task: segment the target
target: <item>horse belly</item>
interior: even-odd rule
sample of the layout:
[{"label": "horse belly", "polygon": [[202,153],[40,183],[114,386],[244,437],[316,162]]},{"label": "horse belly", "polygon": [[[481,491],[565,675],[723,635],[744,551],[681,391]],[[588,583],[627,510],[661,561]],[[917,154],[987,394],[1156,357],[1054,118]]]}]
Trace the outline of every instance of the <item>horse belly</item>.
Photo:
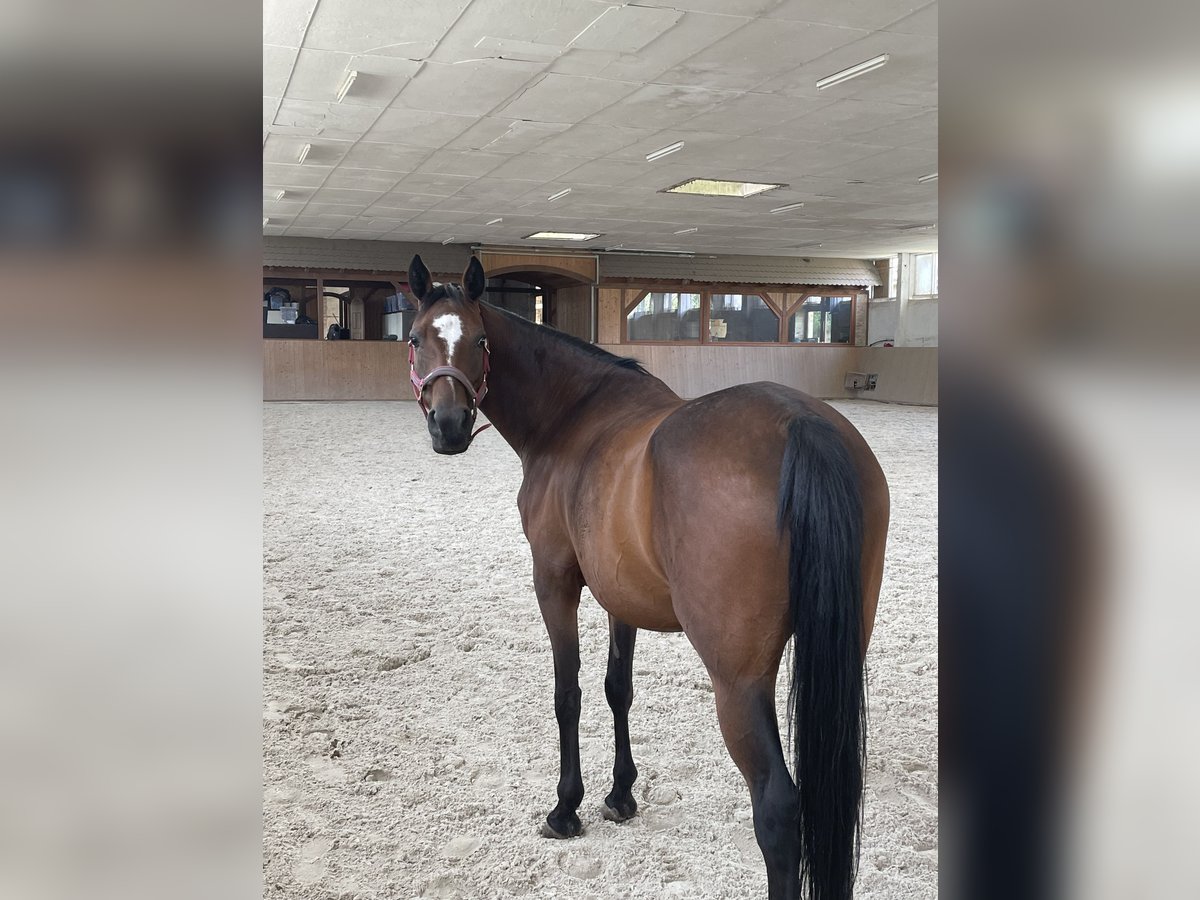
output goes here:
[{"label": "horse belly", "polygon": [[681,630],[681,626],[675,614],[668,585],[663,576],[635,555],[618,553],[607,559],[598,560],[584,569],[584,576],[589,589],[601,607],[618,620],[638,628],[668,632]]}]

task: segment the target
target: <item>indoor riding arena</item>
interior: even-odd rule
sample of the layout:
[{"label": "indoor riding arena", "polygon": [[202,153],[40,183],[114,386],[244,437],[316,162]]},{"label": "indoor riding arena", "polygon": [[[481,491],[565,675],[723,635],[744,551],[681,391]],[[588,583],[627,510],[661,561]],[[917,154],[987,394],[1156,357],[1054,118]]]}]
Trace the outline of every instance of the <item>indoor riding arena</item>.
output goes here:
[{"label": "indoor riding arena", "polygon": [[[935,898],[938,872],[937,714],[938,158],[937,3],[874,0],[850,5],[819,0],[445,0],[266,0],[264,11],[263,275],[264,479],[264,897],[315,900],[438,898],[757,898],[799,896],[770,866],[770,832],[747,770],[720,696],[729,658],[707,651],[704,634],[759,628],[764,636],[738,670],[769,654],[771,616],[745,613],[780,550],[745,526],[751,483],[771,489],[752,513],[775,528],[779,462],[793,459],[812,492],[832,491],[821,474],[843,458],[861,476],[877,460],[891,500],[873,630],[857,603],[873,591],[868,561],[850,613],[869,630],[857,898]],[[627,667],[607,612],[657,595],[611,604],[600,585],[631,584],[643,551],[662,576],[663,548],[730,585],[700,620],[674,592],[664,601],[680,628],[638,626],[627,729],[637,813],[619,823],[605,800],[614,784],[613,656]],[[551,641],[548,587],[568,545],[585,584],[578,610],[578,767],[571,760],[570,668]],[[753,412],[766,396],[822,421],[846,448],[825,456],[762,449]],[[544,837],[561,785],[582,776],[578,837]],[[569,539],[546,534],[556,493],[596,497]],[[787,768],[796,776],[789,728],[792,638],[778,668],[775,709]],[[705,428],[675,429],[693,444],[669,444],[663,433],[678,410],[718,408]],[[833,508],[871,543],[869,478],[852,477],[864,505]],[[590,442],[553,443],[609,408]],[[595,563],[583,544],[621,546],[613,565]],[[632,451],[567,468],[641,439],[653,468]],[[796,610],[797,577],[783,578],[778,608]],[[614,480],[601,488],[562,473],[603,471]],[[674,541],[678,519],[701,538]],[[814,555],[814,572],[845,554]],[[848,714],[821,720],[840,735]],[[663,519],[668,481],[678,501]]]}]

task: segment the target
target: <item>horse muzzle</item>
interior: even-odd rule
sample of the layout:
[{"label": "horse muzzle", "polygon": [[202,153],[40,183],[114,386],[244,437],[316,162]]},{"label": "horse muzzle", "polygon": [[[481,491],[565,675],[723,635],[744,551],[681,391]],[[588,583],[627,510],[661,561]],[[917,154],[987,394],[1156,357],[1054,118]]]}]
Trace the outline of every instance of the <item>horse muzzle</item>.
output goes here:
[{"label": "horse muzzle", "polygon": [[452,455],[464,452],[469,446],[473,437],[472,430],[475,418],[472,408],[455,405],[447,405],[439,408],[435,407],[430,409],[427,418],[427,425],[432,441],[434,451],[440,454]]}]

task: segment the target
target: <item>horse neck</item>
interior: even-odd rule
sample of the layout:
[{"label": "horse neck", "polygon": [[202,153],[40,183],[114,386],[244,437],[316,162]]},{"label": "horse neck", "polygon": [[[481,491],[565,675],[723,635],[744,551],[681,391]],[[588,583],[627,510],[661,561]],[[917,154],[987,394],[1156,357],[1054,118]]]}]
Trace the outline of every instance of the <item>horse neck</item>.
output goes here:
[{"label": "horse neck", "polygon": [[602,360],[592,358],[546,334],[522,327],[506,314],[482,304],[481,311],[491,355],[488,394],[480,407],[494,426],[524,461],[537,453],[551,451],[555,440],[569,430],[589,427],[589,403],[614,380],[627,379],[632,383],[621,390],[623,395],[642,393],[637,389],[669,391],[656,379],[609,365]]}]

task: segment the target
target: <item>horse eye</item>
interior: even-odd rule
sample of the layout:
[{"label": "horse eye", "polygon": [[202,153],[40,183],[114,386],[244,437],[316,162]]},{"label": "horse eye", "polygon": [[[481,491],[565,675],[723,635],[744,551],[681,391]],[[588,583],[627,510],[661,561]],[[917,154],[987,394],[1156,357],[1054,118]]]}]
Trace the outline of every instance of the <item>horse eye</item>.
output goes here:
[{"label": "horse eye", "polygon": [[487,341],[486,336],[478,338],[477,345],[480,347],[485,347]]},{"label": "horse eye", "polygon": [[420,342],[419,337],[414,334],[410,334],[408,342],[415,348],[419,346]]}]

